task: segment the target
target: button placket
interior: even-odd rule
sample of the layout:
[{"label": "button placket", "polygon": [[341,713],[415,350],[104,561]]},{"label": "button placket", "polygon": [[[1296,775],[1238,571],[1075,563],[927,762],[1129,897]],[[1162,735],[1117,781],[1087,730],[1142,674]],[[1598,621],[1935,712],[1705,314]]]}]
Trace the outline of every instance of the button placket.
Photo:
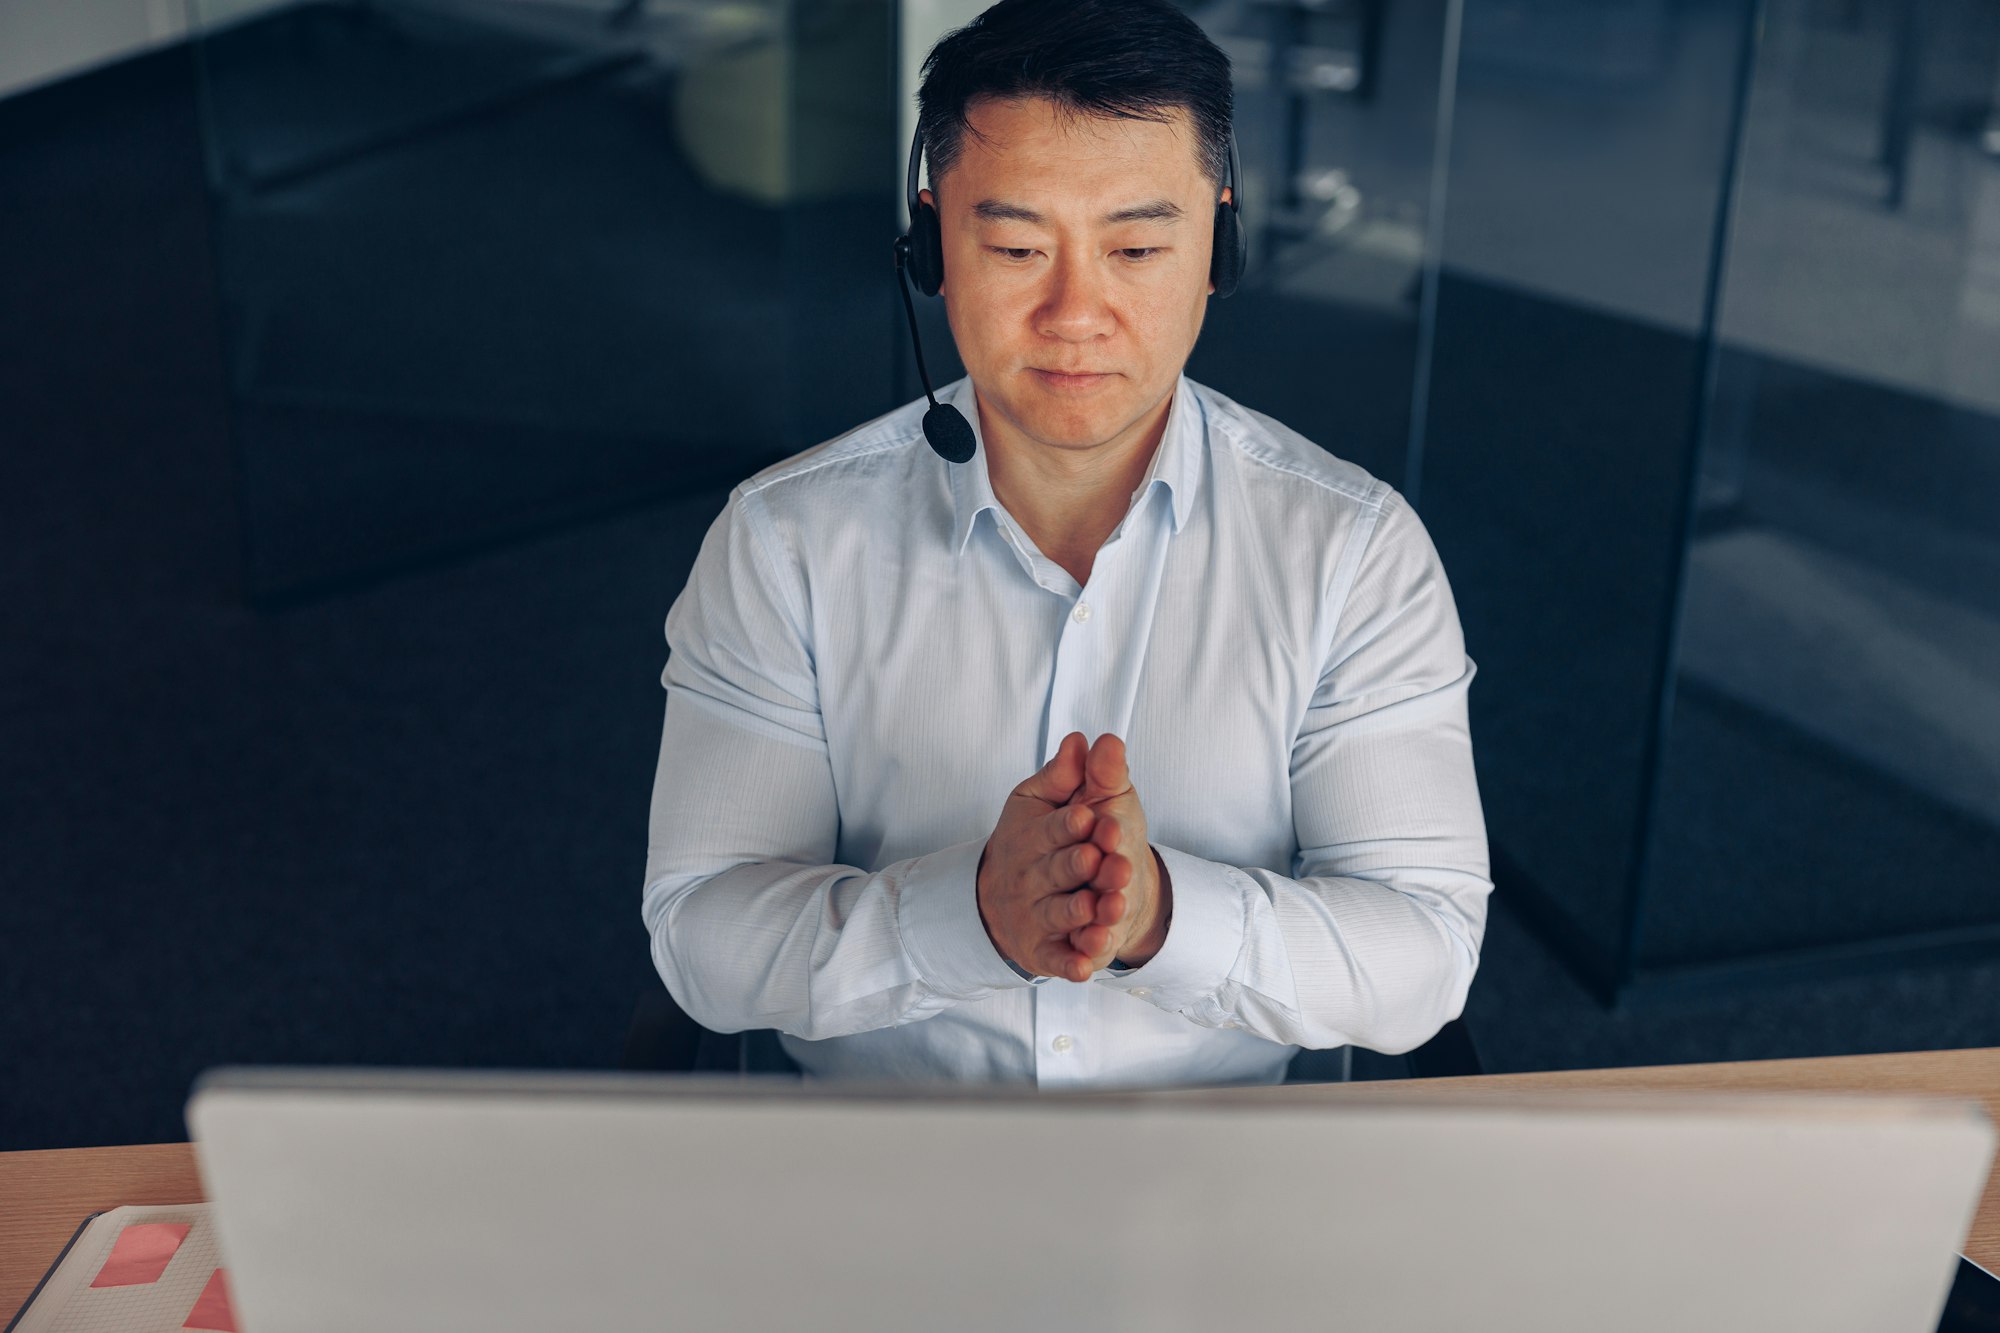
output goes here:
[{"label": "button placket", "polygon": [[1057,980],[1050,987],[1034,992],[1034,1036],[1038,1084],[1044,1088],[1074,1086],[1089,1076],[1091,1068],[1083,1041],[1089,1030],[1092,997],[1089,986]]}]

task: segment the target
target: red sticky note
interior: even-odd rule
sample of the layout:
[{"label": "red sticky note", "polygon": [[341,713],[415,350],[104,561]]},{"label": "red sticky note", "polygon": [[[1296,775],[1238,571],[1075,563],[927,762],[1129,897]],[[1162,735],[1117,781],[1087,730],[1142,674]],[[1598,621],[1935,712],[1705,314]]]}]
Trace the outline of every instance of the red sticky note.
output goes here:
[{"label": "red sticky note", "polygon": [[188,1223],[139,1223],[125,1226],[117,1236],[109,1256],[90,1285],[95,1288],[152,1283],[159,1279],[190,1229]]},{"label": "red sticky note", "polygon": [[229,1299],[226,1282],[226,1270],[218,1268],[211,1276],[182,1327],[187,1329],[212,1330],[222,1333],[238,1333]]}]

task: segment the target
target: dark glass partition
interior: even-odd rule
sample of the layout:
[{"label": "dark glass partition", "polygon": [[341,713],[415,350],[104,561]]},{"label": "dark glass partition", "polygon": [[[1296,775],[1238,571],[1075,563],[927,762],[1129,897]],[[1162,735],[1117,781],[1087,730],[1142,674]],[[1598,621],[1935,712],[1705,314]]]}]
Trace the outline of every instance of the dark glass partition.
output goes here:
[{"label": "dark glass partition", "polygon": [[1428,412],[1415,494],[1452,575],[1471,653],[1482,670],[1473,692],[1474,733],[1499,883],[1607,981],[1623,953],[1662,686],[1664,635],[1678,580],[1684,497],[1702,379],[1706,306],[1731,151],[1747,17],[1743,3],[1671,6],[1659,0],[1524,5],[1465,0]]},{"label": "dark glass partition", "polygon": [[1608,996],[2000,943],[2000,499],[2000,303],[1993,298],[2000,176],[1991,118],[2000,18],[1990,7],[1793,0],[1515,4],[1466,0],[1422,467],[1410,482],[1452,573],[1480,678],[1473,722],[1500,888]]},{"label": "dark glass partition", "polygon": [[880,344],[894,298],[870,266],[893,201],[883,160],[893,121],[892,11],[885,0],[527,3],[516,0],[312,0],[242,13],[234,0],[199,0],[200,60],[238,451],[247,589],[260,602],[295,597],[615,508],[728,481],[881,407],[893,384]]},{"label": "dark glass partition", "polygon": [[1426,247],[1440,181],[1437,171],[1454,5],[1444,0],[1263,3],[1198,5],[1193,11],[1232,59],[1236,90],[1236,123],[1246,179],[1243,204],[1252,257],[1242,286],[1231,300],[1212,303],[1187,373],[1283,423],[1394,485],[1404,485],[1423,350]]},{"label": "dark glass partition", "polygon": [[2000,10],[1942,3],[1834,6],[1767,0],[1730,227],[1707,427],[1701,439],[1656,807],[1639,908],[1636,975],[1664,983],[1726,978],[1752,964],[1829,965],[1868,955],[1990,950],[2000,943],[2000,443],[2000,151],[1992,100],[2000,75]]},{"label": "dark glass partition", "polygon": [[[2000,817],[2000,556],[1998,135],[1991,121],[2000,17],[1990,6],[1874,0],[1239,0],[1184,6],[1233,57],[1252,265],[1237,296],[1212,305],[1188,372],[1399,486],[1417,503],[1446,559],[1475,661],[1474,734],[1502,898],[1530,914],[1602,993],[1827,951],[1991,944]],[[200,0],[201,60],[250,598],[281,602],[630,505],[723,485],[917,395],[887,244],[898,229],[910,56],[982,6],[869,0],[321,0],[245,10],[240,0]],[[959,375],[941,301],[918,302],[937,381]]]}]

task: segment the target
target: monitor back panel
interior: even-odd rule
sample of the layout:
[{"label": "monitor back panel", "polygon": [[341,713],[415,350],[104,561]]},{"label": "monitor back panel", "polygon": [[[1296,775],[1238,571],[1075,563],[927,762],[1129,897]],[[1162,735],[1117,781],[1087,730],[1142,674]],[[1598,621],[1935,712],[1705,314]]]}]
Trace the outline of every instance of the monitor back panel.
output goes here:
[{"label": "monitor back panel", "polygon": [[1934,1328],[1992,1153],[1992,1127],[1973,1106],[1886,1099],[1592,1094],[1500,1104],[1119,1097],[1057,1098],[827,1094],[644,1078],[349,1077],[243,1072],[207,1080],[189,1110],[239,1312],[256,1333],[350,1330],[742,1329],[1313,1328],[1624,1333],[1927,1332]]}]

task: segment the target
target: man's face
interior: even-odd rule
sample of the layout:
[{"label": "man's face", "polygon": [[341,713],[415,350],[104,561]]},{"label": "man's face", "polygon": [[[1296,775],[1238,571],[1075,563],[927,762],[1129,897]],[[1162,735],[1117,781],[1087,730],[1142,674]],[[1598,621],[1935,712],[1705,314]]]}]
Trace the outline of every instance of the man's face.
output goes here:
[{"label": "man's face", "polygon": [[975,129],[939,185],[947,315],[963,362],[986,408],[1024,435],[1050,447],[1079,451],[1129,437],[1171,392],[1199,333],[1205,310],[1217,191],[1199,165],[1186,111],[1169,111],[1170,123],[1080,116],[1058,120],[1055,104],[1043,99],[977,102],[968,112]]}]

